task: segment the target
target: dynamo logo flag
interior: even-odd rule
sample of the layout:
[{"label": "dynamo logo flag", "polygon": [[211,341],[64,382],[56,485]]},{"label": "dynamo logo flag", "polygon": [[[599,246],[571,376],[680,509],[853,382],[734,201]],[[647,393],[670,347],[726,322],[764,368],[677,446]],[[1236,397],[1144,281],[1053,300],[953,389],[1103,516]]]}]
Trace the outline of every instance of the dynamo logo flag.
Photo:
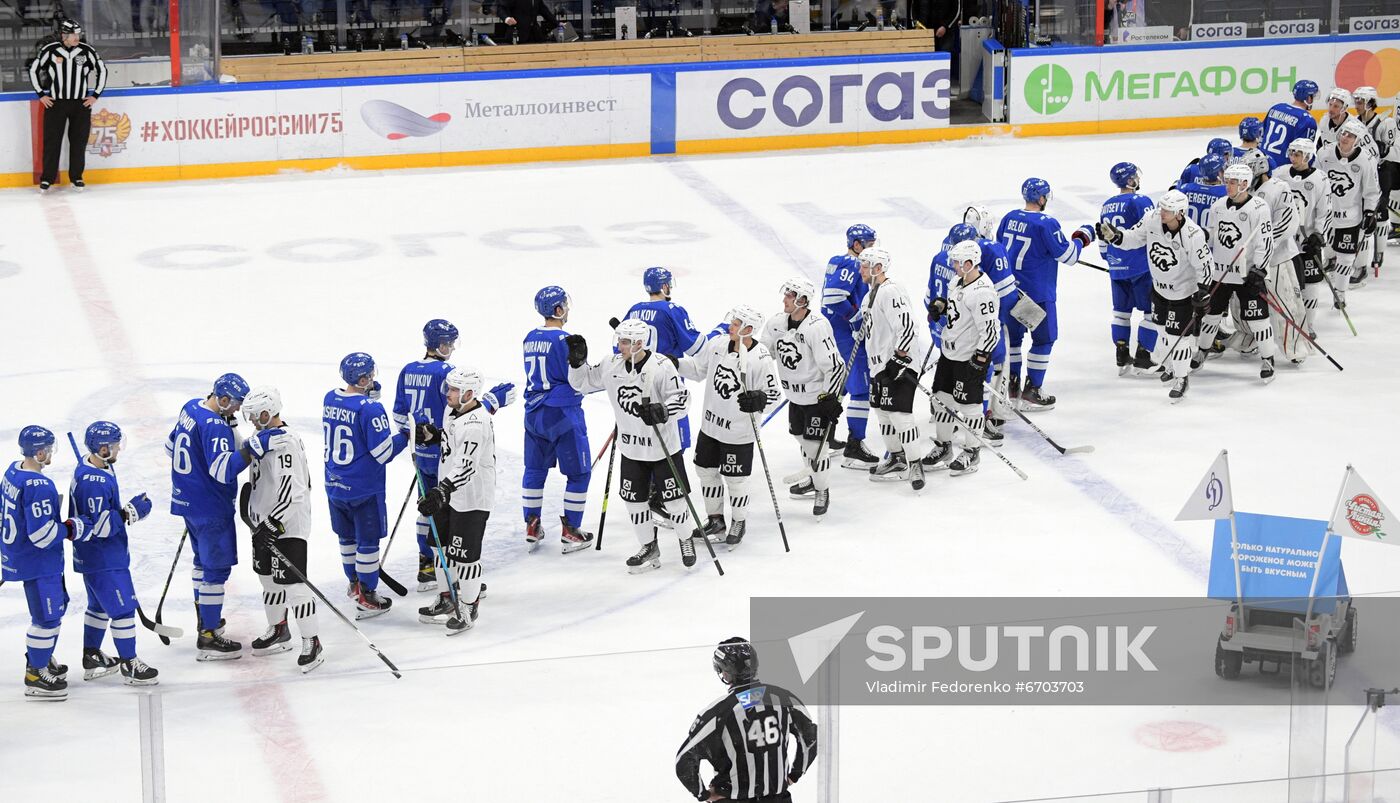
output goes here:
[{"label": "dynamo logo flag", "polygon": [[1343,487],[1340,501],[1329,524],[1331,531],[1342,536],[1383,543],[1395,543],[1400,542],[1395,536],[1395,519],[1389,510],[1379,499],[1355,469],[1349,467]]},{"label": "dynamo logo flag", "polygon": [[1176,518],[1177,521],[1226,519],[1233,515],[1233,504],[1226,449],[1222,450]]}]

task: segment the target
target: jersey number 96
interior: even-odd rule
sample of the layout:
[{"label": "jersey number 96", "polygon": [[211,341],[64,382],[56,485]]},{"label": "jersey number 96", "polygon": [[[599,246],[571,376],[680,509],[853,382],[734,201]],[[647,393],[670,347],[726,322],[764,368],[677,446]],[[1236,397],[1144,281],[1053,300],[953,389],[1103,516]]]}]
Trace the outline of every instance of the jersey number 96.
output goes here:
[{"label": "jersey number 96", "polygon": [[344,424],[334,425],[323,421],[324,449],[323,459],[327,462],[342,466],[348,465],[354,460],[354,452],[353,431],[350,426]]}]

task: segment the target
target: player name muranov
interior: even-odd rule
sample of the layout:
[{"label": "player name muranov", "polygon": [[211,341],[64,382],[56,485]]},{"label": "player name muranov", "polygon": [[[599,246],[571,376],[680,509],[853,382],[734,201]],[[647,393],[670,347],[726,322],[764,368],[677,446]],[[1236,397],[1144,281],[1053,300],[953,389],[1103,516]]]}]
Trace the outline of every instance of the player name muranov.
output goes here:
[{"label": "player name muranov", "polygon": [[987,626],[916,626],[905,628],[889,625],[879,625],[871,628],[866,637],[866,646],[873,654],[865,659],[866,666],[878,672],[921,671],[936,668],[946,669],[953,659],[964,671],[981,672],[1011,668],[1010,659],[1014,657],[1015,671],[1022,672],[1033,670],[1094,672],[1158,671],[1145,649],[1157,626],[1095,626],[1059,625],[1051,628],[1035,625]]}]

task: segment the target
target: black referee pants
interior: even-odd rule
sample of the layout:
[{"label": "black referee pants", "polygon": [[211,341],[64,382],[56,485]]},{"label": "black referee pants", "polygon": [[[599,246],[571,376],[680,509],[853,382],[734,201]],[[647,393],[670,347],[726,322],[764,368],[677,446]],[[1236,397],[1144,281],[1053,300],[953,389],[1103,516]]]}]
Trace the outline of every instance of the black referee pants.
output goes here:
[{"label": "black referee pants", "polygon": [[82,180],[85,167],[86,148],[91,126],[91,109],[83,105],[83,100],[60,100],[54,100],[53,106],[43,112],[43,165],[40,180],[52,184],[57,180],[62,143],[66,126],[69,146],[69,176],[72,181]]}]

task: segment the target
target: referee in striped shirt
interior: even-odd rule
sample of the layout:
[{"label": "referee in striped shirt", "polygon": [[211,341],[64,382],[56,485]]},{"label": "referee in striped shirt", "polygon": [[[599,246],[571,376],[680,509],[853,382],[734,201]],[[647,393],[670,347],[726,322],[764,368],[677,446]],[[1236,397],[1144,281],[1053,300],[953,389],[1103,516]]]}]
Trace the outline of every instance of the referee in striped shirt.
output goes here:
[{"label": "referee in striped shirt", "polygon": [[[83,178],[87,142],[91,127],[91,108],[105,88],[107,73],[105,65],[95,49],[79,40],[83,29],[73,20],[63,20],[59,26],[59,41],[44,44],[29,69],[30,82],[45,109],[43,116],[43,153],[40,191],[45,193],[57,179],[62,143],[66,126],[69,146],[69,175],[74,188],[81,190],[85,185]],[[48,84],[40,79],[45,76]]]},{"label": "referee in striped shirt", "polygon": [[[758,657],[751,643],[737,636],[720,643],[713,654],[713,666],[722,681],[729,686],[729,693],[703,711],[695,721],[676,758],[676,774],[689,793],[699,801],[752,801],[756,803],[791,803],[788,788],[802,777],[817,757],[817,728],[800,700],[790,692],[757,680]],[[700,780],[700,760],[708,761],[716,774],[708,786]]]}]

